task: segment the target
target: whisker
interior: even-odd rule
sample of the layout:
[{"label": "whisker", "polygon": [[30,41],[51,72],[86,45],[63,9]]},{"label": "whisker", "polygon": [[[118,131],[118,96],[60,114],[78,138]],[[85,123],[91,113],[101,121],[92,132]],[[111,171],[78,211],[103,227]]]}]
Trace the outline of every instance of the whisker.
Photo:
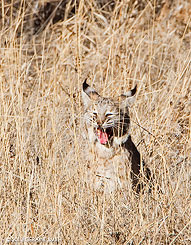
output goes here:
[{"label": "whisker", "polygon": [[114,122],[124,122],[124,124],[126,120],[130,121],[129,118],[125,118],[121,119],[113,119]]},{"label": "whisker", "polygon": [[129,123],[119,122],[114,125],[122,126],[126,126],[130,124]]}]

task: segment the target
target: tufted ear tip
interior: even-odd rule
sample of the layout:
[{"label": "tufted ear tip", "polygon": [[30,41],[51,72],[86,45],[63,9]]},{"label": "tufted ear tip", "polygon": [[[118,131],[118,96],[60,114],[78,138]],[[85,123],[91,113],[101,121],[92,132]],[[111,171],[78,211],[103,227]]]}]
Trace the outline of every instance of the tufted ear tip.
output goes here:
[{"label": "tufted ear tip", "polygon": [[135,86],[131,91],[131,96],[134,96],[137,91],[137,83]]},{"label": "tufted ear tip", "polygon": [[86,78],[83,83],[83,89],[84,93],[85,91],[89,86],[86,81],[87,81],[87,78]]},{"label": "tufted ear tip", "polygon": [[94,101],[98,99],[99,98],[99,94],[95,91],[95,89],[89,86],[86,81],[87,81],[87,78],[86,78],[83,83],[82,88],[83,88],[82,91],[82,97],[85,108],[86,107],[91,104],[91,101]]},{"label": "tufted ear tip", "polygon": [[86,78],[83,83],[82,88],[83,86],[83,92],[85,92],[88,96],[93,98],[94,97],[99,96],[97,92],[96,93],[95,89],[89,86],[86,81],[87,81],[87,78]]},{"label": "tufted ear tip", "polygon": [[134,88],[130,90],[126,93],[124,95],[127,97],[131,97],[135,95],[137,91],[137,83]]},{"label": "tufted ear tip", "polygon": [[122,100],[121,105],[121,106],[125,108],[126,107],[133,105],[133,104],[135,100],[135,96],[134,96],[136,93],[137,89],[137,85],[135,85],[135,87],[131,90],[126,93],[121,95]]}]

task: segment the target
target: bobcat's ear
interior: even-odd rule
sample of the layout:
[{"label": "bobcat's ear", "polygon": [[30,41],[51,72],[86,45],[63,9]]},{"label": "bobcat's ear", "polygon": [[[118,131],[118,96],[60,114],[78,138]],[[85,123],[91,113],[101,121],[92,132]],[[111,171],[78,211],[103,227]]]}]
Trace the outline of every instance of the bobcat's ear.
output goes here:
[{"label": "bobcat's ear", "polygon": [[88,106],[91,102],[92,101],[94,101],[98,99],[99,95],[93,88],[89,86],[86,82],[87,79],[85,79],[85,81],[83,83],[82,98],[84,106],[87,108]]},{"label": "bobcat's ear", "polygon": [[123,108],[133,105],[133,104],[135,100],[135,96],[134,95],[136,94],[137,88],[137,84],[133,89],[127,92],[126,94],[122,94],[120,97],[121,107]]}]

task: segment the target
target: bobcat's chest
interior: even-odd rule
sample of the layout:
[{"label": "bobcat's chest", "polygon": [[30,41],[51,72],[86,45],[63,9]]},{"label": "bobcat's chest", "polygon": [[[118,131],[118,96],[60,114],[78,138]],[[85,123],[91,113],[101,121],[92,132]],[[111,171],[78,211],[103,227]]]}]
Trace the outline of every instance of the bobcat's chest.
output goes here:
[{"label": "bobcat's chest", "polygon": [[126,188],[127,186],[128,181],[129,177],[128,176],[130,172],[130,168],[129,153],[124,149],[119,149],[115,150],[113,149],[109,149],[105,152],[96,147],[94,152],[89,155],[88,174],[88,180],[89,184],[93,187],[93,189],[99,190],[103,190],[107,193],[110,193],[116,191],[117,189]]}]

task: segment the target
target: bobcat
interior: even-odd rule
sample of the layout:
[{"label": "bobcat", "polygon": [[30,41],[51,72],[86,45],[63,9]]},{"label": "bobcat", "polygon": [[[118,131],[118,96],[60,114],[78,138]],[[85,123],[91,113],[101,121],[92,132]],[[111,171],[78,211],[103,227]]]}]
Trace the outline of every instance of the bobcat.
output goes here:
[{"label": "bobcat", "polygon": [[[131,139],[130,132],[130,128],[129,105],[133,102],[136,91],[136,86],[125,95],[121,95],[117,100],[100,96],[96,91],[87,84],[85,79],[83,84],[82,97],[84,108],[84,119],[90,143],[90,150],[88,155],[89,159],[88,174],[88,181],[93,184],[94,189],[99,190],[105,190],[105,192],[112,193],[119,189],[127,188],[128,180],[131,176],[133,188],[139,193],[143,185],[139,181],[142,174],[146,169],[146,178],[150,179],[150,170],[144,167],[144,163],[141,164],[140,154]],[[141,172],[141,165],[143,170]]]}]

